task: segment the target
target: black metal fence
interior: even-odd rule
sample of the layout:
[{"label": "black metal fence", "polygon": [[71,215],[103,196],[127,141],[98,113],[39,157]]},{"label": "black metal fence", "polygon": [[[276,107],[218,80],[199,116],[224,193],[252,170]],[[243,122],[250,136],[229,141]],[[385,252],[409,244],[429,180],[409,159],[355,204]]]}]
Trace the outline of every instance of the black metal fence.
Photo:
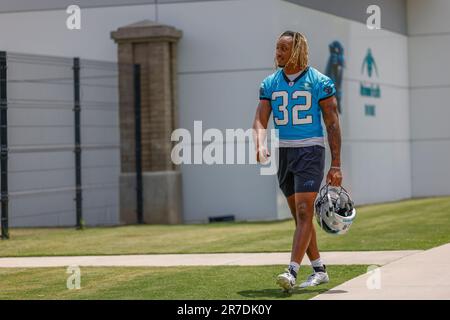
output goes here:
[{"label": "black metal fence", "polygon": [[[8,239],[12,216],[18,226],[61,226],[74,225],[81,230],[86,222],[86,212],[92,224],[118,224],[120,158],[118,64],[75,58],[57,58],[0,52],[0,158],[1,190],[1,239]],[[120,65],[121,72],[129,72],[134,82],[134,92],[126,94],[134,105],[135,116],[136,160],[137,182],[136,186],[138,223],[142,223],[142,186],[140,96],[140,69],[138,65]],[[11,64],[15,71],[10,74]]]},{"label": "black metal fence", "polygon": [[136,172],[136,177],[137,213],[137,220],[139,224],[143,224],[143,193],[142,170],[142,159],[141,124],[141,73],[139,65],[134,65],[134,99],[135,127],[135,138]]},{"label": "black metal fence", "polygon": [[9,239],[8,218],[8,150],[7,127],[8,124],[7,119],[7,78],[7,67],[6,52],[0,52],[0,158],[1,192],[0,196],[1,204],[1,239]]}]

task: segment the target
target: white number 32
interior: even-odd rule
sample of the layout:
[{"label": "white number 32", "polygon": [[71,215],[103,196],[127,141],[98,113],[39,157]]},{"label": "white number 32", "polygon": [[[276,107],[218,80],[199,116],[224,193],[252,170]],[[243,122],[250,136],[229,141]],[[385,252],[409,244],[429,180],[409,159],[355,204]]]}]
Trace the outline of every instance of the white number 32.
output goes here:
[{"label": "white number 32", "polygon": [[289,110],[287,109],[288,101],[288,92],[284,91],[279,91],[277,92],[273,92],[272,97],[273,101],[280,97],[282,98],[282,103],[278,107],[278,111],[282,112],[283,116],[281,118],[277,117],[274,117],[275,123],[280,126],[287,125],[289,122],[289,118],[292,118],[292,124],[295,125],[309,124],[313,122],[312,119],[312,115],[308,115],[302,119],[299,115],[299,111],[308,111],[311,107],[311,93],[307,91],[296,91],[292,93],[292,99],[296,99],[300,97],[305,97],[305,104],[297,104],[292,107],[292,115],[293,116],[289,117]]}]

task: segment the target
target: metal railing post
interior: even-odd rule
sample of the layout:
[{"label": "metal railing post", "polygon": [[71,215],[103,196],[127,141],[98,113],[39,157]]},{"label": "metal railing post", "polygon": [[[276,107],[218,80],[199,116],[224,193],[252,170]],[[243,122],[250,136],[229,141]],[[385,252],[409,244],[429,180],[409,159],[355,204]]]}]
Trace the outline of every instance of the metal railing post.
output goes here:
[{"label": "metal railing post", "polygon": [[9,202],[8,191],[8,143],[7,134],[8,130],[7,113],[7,56],[6,52],[2,51],[0,53],[0,170],[1,188],[0,192],[1,208],[1,239],[9,239],[9,235],[8,206]]},{"label": "metal railing post", "polygon": [[76,225],[77,229],[82,229],[84,226],[82,215],[82,195],[81,172],[81,145],[80,118],[81,107],[80,100],[80,59],[76,57],[73,62],[74,84],[74,115],[75,121],[74,125],[75,133],[75,145],[74,149],[75,157],[75,174],[76,182],[75,190],[76,212]]}]

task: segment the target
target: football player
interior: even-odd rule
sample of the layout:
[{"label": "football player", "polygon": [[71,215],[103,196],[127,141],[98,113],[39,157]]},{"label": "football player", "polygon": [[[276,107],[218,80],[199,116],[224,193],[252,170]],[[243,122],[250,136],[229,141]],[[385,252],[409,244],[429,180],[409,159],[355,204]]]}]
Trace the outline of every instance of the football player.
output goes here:
[{"label": "football player", "polygon": [[326,267],[321,260],[317,244],[316,233],[313,223],[314,209],[314,202],[324,176],[325,156],[325,144],[321,118],[322,116],[326,127],[331,155],[331,164],[325,180],[333,186],[340,186],[342,181],[340,152],[341,144],[341,137],[334,83],[330,79],[308,64],[308,46],[306,37],[299,32],[286,31],[277,38],[275,61],[277,70],[262,81],[260,88],[260,98],[253,124],[257,162],[265,162],[270,156],[265,142],[267,125],[272,112],[273,114],[274,127],[279,130],[279,152],[278,179],[280,188],[285,195],[296,225],[292,247],[290,263],[285,273],[278,275],[277,284],[287,291],[294,287],[301,262],[306,252],[314,271],[299,287],[315,286],[329,281]]}]

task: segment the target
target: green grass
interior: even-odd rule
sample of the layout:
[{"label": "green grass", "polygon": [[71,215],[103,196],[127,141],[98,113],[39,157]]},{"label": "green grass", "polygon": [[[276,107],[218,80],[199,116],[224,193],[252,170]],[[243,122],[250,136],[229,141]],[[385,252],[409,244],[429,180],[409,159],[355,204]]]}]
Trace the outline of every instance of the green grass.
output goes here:
[{"label": "green grass", "polygon": [[[88,228],[82,231],[78,231],[72,228],[30,228],[10,229],[11,240],[0,241],[0,257],[15,256],[98,255],[127,254],[180,253],[266,252],[290,251],[294,227],[292,219],[286,221],[251,223],[226,223],[199,225],[178,225],[174,226],[154,225],[129,226],[102,228]],[[317,228],[319,248],[322,251],[387,250],[427,249],[450,242],[450,197],[419,199],[367,206],[357,208],[357,217],[348,234],[341,236],[334,236],[326,234]]]},{"label": "green grass", "polygon": [[[284,293],[275,284],[275,276],[284,270],[284,266],[255,266],[249,267],[231,266],[209,267],[133,268],[126,267],[102,268],[91,267],[81,268],[81,290],[68,290],[66,286],[68,276],[65,268],[0,269],[0,299],[129,299],[155,299],[160,300],[181,299],[185,300],[194,299],[217,299],[221,300],[236,299],[307,299],[324,292],[367,271],[367,266],[360,265],[344,266],[336,266],[330,265],[327,269],[330,276],[330,282],[315,288],[301,289],[296,289],[290,294]],[[306,278],[311,268],[300,268],[299,281]]]}]

